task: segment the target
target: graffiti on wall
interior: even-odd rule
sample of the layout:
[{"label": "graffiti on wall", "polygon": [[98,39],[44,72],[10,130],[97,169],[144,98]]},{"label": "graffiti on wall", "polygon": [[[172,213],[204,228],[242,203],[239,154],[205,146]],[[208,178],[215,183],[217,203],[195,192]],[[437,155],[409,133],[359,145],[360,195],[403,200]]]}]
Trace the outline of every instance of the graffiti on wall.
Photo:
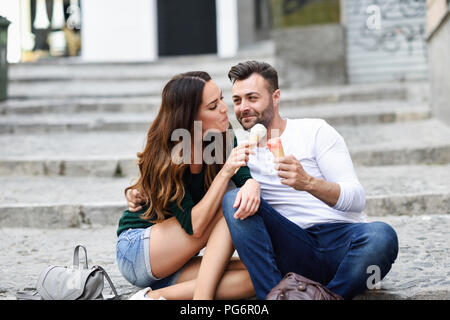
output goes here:
[{"label": "graffiti on wall", "polygon": [[[359,28],[359,34],[355,40],[355,44],[362,47],[366,50],[371,51],[382,50],[386,52],[396,52],[404,49],[405,44],[409,53],[412,54],[414,47],[414,42],[419,41],[425,48],[426,28],[425,24],[426,8],[426,0],[364,0],[360,1],[352,1],[349,3],[350,7],[350,14],[354,16],[361,15],[366,17]],[[423,18],[423,23],[417,23],[419,18]]]}]

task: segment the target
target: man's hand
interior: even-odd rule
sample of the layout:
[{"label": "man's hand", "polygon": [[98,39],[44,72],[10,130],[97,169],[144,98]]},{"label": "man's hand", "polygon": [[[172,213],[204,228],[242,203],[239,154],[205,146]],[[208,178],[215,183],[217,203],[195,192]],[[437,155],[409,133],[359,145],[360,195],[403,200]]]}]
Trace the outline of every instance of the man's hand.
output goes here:
[{"label": "man's hand", "polygon": [[126,193],[126,198],[129,209],[127,209],[131,212],[136,212],[142,209],[142,205],[146,200],[140,193],[137,189],[128,189]]},{"label": "man's hand", "polygon": [[335,207],[340,195],[340,185],[335,182],[331,182],[308,175],[298,160],[292,155],[286,157],[280,158],[275,160],[275,167],[278,171],[278,176],[282,177],[281,183],[290,186],[296,190],[308,192],[331,207]]},{"label": "man's hand", "polygon": [[290,186],[296,190],[301,191],[310,191],[311,189],[314,178],[308,174],[307,174],[300,163],[293,155],[290,155],[282,158],[275,159],[275,169],[278,170],[278,176],[282,178],[281,183]]},{"label": "man's hand", "polygon": [[240,207],[234,214],[234,218],[239,219],[244,219],[256,213],[259,208],[260,202],[260,184],[256,180],[252,179],[248,179],[244,185],[242,186],[237,194],[234,204],[234,208]]}]

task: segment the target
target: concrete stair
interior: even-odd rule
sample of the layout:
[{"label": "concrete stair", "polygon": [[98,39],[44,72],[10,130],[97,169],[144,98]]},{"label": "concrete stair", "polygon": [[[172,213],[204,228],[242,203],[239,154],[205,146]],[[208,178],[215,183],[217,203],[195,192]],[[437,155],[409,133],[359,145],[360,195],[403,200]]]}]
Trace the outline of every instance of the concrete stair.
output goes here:
[{"label": "concrete stair", "polygon": [[[1,252],[8,252],[0,258],[0,293],[0,299],[13,299],[15,291],[34,286],[40,271],[50,263],[70,263],[73,247],[80,242],[86,244],[93,263],[104,266],[124,297],[137,290],[122,278],[115,263],[115,230],[119,217],[126,206],[123,191],[137,177],[136,154],[145,144],[146,133],[159,108],[161,87],[174,73],[195,69],[208,71],[224,91],[225,100],[230,108],[230,117],[239,141],[245,140],[247,133],[235,122],[230,95],[231,86],[225,74],[230,66],[249,57],[274,62],[270,49],[257,54],[247,54],[231,59],[219,59],[209,56],[161,59],[158,63],[114,64],[85,64],[75,60],[17,65],[10,67],[11,99],[0,103],[0,215]],[[357,299],[450,299],[448,232],[450,217],[450,128],[433,118],[428,103],[428,88],[426,83],[387,83],[381,84],[294,89],[282,87],[280,114],[290,118],[308,117],[326,119],[345,139],[359,178],[365,188],[367,199],[365,212],[369,219],[389,222],[398,233],[400,242],[399,256],[391,271],[381,284],[381,289],[368,291]],[[15,268],[20,263],[24,268]]]},{"label": "concrete stair", "polygon": [[[109,131],[113,132],[130,130],[147,131],[149,126],[156,116],[159,109],[159,103],[152,105],[147,104],[123,105],[116,103],[105,104],[105,108],[100,111],[93,111],[89,110],[77,111],[78,108],[67,106],[58,106],[60,112],[55,111],[46,113],[37,109],[33,112],[29,111],[32,106],[20,107],[14,107],[15,110],[7,110],[5,115],[0,118],[0,134],[64,132]],[[383,102],[351,103],[343,103],[338,106],[336,104],[320,105],[312,107],[292,106],[280,106],[280,113],[287,118],[309,117],[321,118],[335,125],[353,125],[400,122],[428,119],[430,115],[430,108],[424,103],[418,103],[414,104],[388,100]],[[240,128],[231,109],[229,116],[234,128]],[[92,104],[88,106],[99,108],[99,104]],[[131,111],[124,111],[131,108]]]},{"label": "concrete stair", "polygon": [[[142,149],[145,144],[146,130],[136,131],[120,131],[108,132],[91,130],[87,128],[86,132],[74,132],[27,134],[6,134],[0,135],[0,143],[3,147],[0,151],[0,175],[19,175],[28,174],[32,175],[95,176],[137,176],[136,153]],[[398,122],[383,124],[370,124],[357,126],[349,125],[336,125],[335,127],[345,139],[355,165],[364,166],[376,166],[410,164],[444,164],[449,162],[450,156],[450,128],[435,119],[429,119],[411,122]],[[247,133],[241,129],[236,129],[237,140],[244,140]]]},{"label": "concrete stair", "polygon": [[[0,188],[0,224],[5,227],[60,228],[94,224],[107,225],[116,225],[121,214],[126,207],[123,191],[136,176],[121,177],[67,176],[15,176],[2,176]],[[398,216],[415,216],[425,214],[447,214],[450,203],[450,164],[444,165],[421,165],[356,167],[357,174],[366,191],[366,203],[365,214],[371,217]]]}]

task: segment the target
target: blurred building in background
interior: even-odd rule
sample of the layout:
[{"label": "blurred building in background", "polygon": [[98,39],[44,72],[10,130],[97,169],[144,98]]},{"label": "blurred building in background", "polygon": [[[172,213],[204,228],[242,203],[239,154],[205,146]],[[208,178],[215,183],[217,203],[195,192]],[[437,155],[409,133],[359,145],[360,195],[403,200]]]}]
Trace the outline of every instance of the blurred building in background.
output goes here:
[{"label": "blurred building in background", "polygon": [[12,23],[9,29],[8,62],[30,61],[43,56],[79,56],[85,61],[152,61],[164,56],[216,53],[221,58],[235,55],[239,47],[245,46],[259,40],[268,38],[271,26],[269,2],[264,0],[196,0],[192,1],[178,0],[55,0],[2,0],[0,4],[0,14],[8,18]]},{"label": "blurred building in background", "polygon": [[81,47],[81,39],[80,35],[81,21],[80,5],[78,0],[2,0],[0,4],[0,15],[7,17],[13,23],[9,26],[8,35],[8,61],[11,63],[35,61],[41,58],[48,57],[73,56],[79,55]]},{"label": "blurred building in background", "polygon": [[[274,39],[277,49],[277,56],[282,56],[279,67],[287,74],[288,82],[294,85],[327,85],[331,84],[385,82],[393,81],[426,80],[428,75],[428,65],[426,35],[426,0],[290,0],[271,0],[276,9],[275,34]],[[296,76],[302,73],[302,77]]]},{"label": "blurred building in background", "polygon": [[8,32],[8,59],[10,63],[33,61],[43,58],[74,56],[81,62],[113,62],[156,61],[161,57],[206,54],[217,55],[218,58],[233,57],[243,48],[251,46],[262,40],[267,40],[273,44],[277,66],[285,87],[301,87],[384,82],[430,81],[436,101],[432,102],[438,113],[450,119],[448,107],[444,112],[440,106],[450,100],[447,87],[450,83],[448,66],[450,35],[448,0],[189,0],[1,0],[0,5],[0,14],[11,21]]}]

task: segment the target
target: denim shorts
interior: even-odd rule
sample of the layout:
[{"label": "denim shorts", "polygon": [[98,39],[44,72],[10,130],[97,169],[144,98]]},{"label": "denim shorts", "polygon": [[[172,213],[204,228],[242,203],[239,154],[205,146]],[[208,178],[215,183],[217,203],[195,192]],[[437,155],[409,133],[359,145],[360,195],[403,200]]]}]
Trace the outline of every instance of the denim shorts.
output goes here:
[{"label": "denim shorts", "polygon": [[157,289],[169,286],[175,284],[183,268],[181,268],[174,273],[164,278],[158,278],[153,275],[151,270],[149,252],[149,243],[151,227],[146,228],[130,229],[122,232],[118,238],[116,249],[116,260],[119,270],[125,279],[133,285],[143,288],[146,287],[150,287],[153,289]]}]

